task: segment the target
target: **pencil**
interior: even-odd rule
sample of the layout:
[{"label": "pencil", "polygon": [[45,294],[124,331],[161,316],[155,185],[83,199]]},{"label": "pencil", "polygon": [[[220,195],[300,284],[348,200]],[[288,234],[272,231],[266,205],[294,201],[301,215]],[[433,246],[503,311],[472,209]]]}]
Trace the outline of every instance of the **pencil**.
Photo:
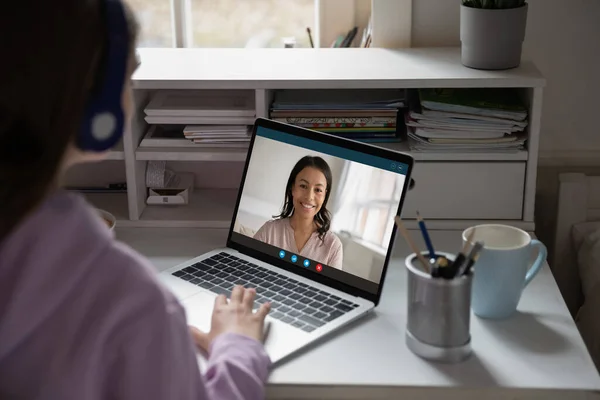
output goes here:
[{"label": "pencil", "polygon": [[308,34],[309,39],[311,47],[312,48],[314,48],[314,44],[311,31],[310,27],[307,27],[306,30]]},{"label": "pencil", "polygon": [[434,259],[436,258],[435,251],[433,246],[424,221],[419,212],[418,210],[416,213],[417,216],[417,220],[426,246],[428,250],[430,259]]},{"label": "pencil", "polygon": [[427,261],[411,238],[409,233],[403,225],[399,216],[395,216],[395,222],[404,238],[418,258],[427,273],[430,273],[430,263]]}]

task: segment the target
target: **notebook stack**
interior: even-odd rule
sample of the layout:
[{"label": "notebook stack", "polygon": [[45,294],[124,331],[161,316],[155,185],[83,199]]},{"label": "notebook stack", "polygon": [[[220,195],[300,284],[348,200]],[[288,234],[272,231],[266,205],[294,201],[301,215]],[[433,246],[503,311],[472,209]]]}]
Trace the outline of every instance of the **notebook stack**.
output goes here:
[{"label": "notebook stack", "polygon": [[248,148],[251,136],[251,127],[246,125],[190,125],[185,127],[183,131],[185,138],[190,140],[197,144],[207,147],[215,146],[222,147],[243,147]]},{"label": "notebook stack", "polygon": [[514,89],[457,89],[449,88],[447,89],[423,89],[409,92],[409,110],[405,115],[410,150],[414,151],[500,152],[516,152],[525,148],[528,111]]},{"label": "notebook stack", "polygon": [[[386,142],[397,142],[402,141],[397,122],[399,110],[405,106],[405,90],[356,90],[344,89],[342,90],[307,90],[279,91],[275,93],[274,98],[270,111],[270,118],[274,120],[327,133],[360,141],[377,143]],[[402,130],[405,124],[401,124]]]},{"label": "notebook stack", "polygon": [[256,117],[255,96],[253,91],[246,91],[205,90],[201,91],[160,91],[151,100],[145,110],[145,120],[150,126],[145,138],[140,142],[140,147],[239,147],[248,148],[250,140],[250,128],[253,124]]}]

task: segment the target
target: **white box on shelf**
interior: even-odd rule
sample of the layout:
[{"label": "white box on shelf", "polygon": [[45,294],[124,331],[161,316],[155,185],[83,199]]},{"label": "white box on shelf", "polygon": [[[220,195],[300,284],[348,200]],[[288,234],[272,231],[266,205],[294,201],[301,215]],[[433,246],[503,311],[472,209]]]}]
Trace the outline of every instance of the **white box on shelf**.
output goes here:
[{"label": "white box on shelf", "polygon": [[176,178],[167,187],[161,188],[148,188],[149,194],[147,200],[147,205],[188,205],[190,200],[190,195],[193,190],[194,184],[194,174],[188,173],[178,173]]}]

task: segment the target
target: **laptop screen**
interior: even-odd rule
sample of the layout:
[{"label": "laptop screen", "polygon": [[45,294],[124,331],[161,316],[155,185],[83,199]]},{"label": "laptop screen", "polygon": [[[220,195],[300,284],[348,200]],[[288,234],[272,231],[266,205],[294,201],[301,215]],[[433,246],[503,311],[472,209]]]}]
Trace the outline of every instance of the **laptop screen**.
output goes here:
[{"label": "laptop screen", "polygon": [[303,269],[371,294],[377,294],[394,229],[394,216],[398,214],[409,167],[405,163],[324,142],[258,125],[249,157],[230,240],[275,259],[295,269]]}]

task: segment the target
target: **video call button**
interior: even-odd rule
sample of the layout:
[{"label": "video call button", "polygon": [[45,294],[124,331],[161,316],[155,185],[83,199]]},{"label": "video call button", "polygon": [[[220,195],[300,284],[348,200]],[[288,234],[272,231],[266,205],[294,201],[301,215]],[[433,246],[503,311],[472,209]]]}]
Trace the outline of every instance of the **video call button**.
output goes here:
[{"label": "video call button", "polygon": [[322,266],[321,264],[317,264],[316,267],[316,271],[318,272],[322,272],[323,267]]},{"label": "video call button", "polygon": [[310,261],[307,259],[305,259],[303,263],[304,267],[308,268],[310,265]]},{"label": "video call button", "polygon": [[296,255],[292,255],[291,257],[291,261],[295,263],[297,261],[297,257]]},{"label": "video call button", "polygon": [[280,258],[284,258],[285,256],[285,252],[284,250],[280,250],[279,252],[279,256]]}]

